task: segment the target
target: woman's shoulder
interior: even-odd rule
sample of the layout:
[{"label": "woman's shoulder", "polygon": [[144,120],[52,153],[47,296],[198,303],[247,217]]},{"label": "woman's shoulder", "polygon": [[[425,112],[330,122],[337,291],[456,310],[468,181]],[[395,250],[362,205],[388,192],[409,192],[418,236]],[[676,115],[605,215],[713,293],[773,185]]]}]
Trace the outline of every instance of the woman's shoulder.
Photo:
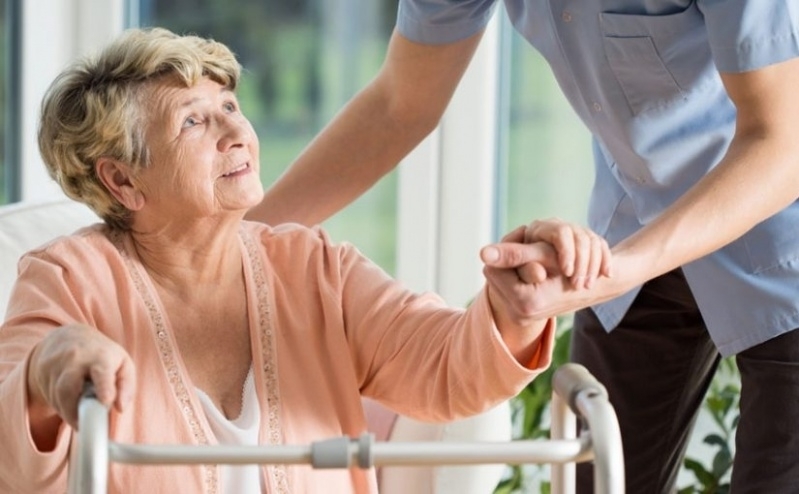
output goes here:
[{"label": "woman's shoulder", "polygon": [[116,236],[124,235],[124,233],[114,233],[106,224],[98,223],[78,229],[71,234],[58,236],[28,251],[23,257],[35,257],[39,258],[82,261],[87,260],[98,260],[118,251],[112,239]]},{"label": "woman's shoulder", "polygon": [[332,240],[327,232],[320,226],[309,227],[294,223],[287,223],[273,226],[252,222],[244,222],[243,230],[246,243],[248,238],[253,240],[273,264],[281,264],[285,261],[296,267],[300,259],[309,264],[313,264],[315,260],[338,263],[342,259],[357,251],[353,246],[346,242],[336,242]]},{"label": "woman's shoulder", "polygon": [[319,226],[310,227],[296,223],[285,223],[277,225],[268,225],[263,223],[248,221],[243,221],[243,230],[251,236],[257,238],[261,244],[267,247],[274,246],[274,247],[285,246],[298,248],[304,246],[311,246],[315,245],[319,246],[333,243],[325,230]]}]

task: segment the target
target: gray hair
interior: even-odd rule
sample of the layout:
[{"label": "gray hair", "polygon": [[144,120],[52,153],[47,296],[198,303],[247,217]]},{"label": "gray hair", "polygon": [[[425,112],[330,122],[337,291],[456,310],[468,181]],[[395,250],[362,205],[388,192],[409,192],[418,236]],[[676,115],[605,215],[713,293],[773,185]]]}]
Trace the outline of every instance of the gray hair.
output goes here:
[{"label": "gray hair", "polygon": [[237,86],[242,68],[229,48],[213,40],[190,35],[181,36],[162,28],[129,29],[95,56],[82,58],[66,69],[53,81],[42,102],[38,139],[40,151],[49,173],[69,197],[89,205],[110,227],[130,229],[131,213],[109,193],[96,174],[95,165],[99,158],[107,157],[129,164],[135,171],[149,165],[149,152],[144,134],[142,88],[147,84],[165,77],[175,77],[190,88],[205,76],[233,91]]}]

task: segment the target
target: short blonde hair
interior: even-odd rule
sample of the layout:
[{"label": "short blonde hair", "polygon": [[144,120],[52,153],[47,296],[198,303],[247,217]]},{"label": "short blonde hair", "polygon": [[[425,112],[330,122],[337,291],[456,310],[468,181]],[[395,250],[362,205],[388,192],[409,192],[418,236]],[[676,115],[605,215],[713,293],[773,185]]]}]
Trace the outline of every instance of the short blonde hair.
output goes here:
[{"label": "short blonde hair", "polygon": [[223,43],[190,35],[181,36],[162,28],[127,30],[97,55],[81,59],[66,69],[53,81],[42,102],[38,141],[41,154],[49,172],[68,196],[88,205],[108,224],[115,228],[130,229],[131,213],[110,194],[96,174],[95,165],[99,158],[108,157],[129,164],[134,170],[149,166],[149,151],[144,136],[142,86],[165,77],[174,77],[191,87],[205,76],[234,91],[239,81],[241,68],[233,53]]}]

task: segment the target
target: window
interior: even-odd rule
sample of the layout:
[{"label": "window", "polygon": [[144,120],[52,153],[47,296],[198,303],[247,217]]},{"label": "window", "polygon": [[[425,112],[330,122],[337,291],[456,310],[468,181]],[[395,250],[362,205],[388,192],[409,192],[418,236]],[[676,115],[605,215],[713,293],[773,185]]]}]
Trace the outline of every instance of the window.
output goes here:
[{"label": "window", "polygon": [[10,75],[15,72],[9,68],[14,57],[13,49],[15,45],[13,41],[17,35],[13,28],[19,24],[10,21],[15,12],[9,12],[13,7],[14,1],[0,0],[0,61],[0,114],[3,118],[0,118],[0,204],[4,204],[16,199],[17,189],[17,174],[18,168],[11,155],[13,148],[8,145],[11,137],[8,132],[15,125],[9,125],[10,121],[15,118],[15,109],[10,107],[7,103],[14,99],[7,96],[11,86]]},{"label": "window", "polygon": [[500,151],[499,210],[500,232],[505,232],[536,219],[557,217],[585,225],[589,197],[594,175],[590,135],[563,95],[547,63],[511,25],[503,14],[502,74],[506,80],[501,84],[504,92],[500,97],[500,131],[502,147]]},{"label": "window", "polygon": [[[266,187],[277,178],[309,142],[345,103],[375,75],[383,58],[396,14],[397,0],[366,0],[358,2],[335,2],[320,0],[143,0],[132,7],[139,9],[131,20],[143,26],[161,26],[179,33],[192,33],[217,39],[233,49],[244,68],[239,94],[242,107],[260,135],[262,179]],[[396,235],[396,174],[391,174],[345,210],[327,222],[325,227],[334,239],[350,241],[389,272],[394,272]]]}]

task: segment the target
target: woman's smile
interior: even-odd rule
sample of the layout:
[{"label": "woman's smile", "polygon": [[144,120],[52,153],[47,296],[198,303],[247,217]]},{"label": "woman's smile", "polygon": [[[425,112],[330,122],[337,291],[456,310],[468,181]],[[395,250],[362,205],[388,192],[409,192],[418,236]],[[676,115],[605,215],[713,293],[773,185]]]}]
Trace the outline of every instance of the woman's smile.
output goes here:
[{"label": "woman's smile", "polygon": [[251,166],[250,166],[249,162],[242,164],[235,168],[223,174],[220,178],[233,178],[238,177],[249,174],[252,170]]}]

